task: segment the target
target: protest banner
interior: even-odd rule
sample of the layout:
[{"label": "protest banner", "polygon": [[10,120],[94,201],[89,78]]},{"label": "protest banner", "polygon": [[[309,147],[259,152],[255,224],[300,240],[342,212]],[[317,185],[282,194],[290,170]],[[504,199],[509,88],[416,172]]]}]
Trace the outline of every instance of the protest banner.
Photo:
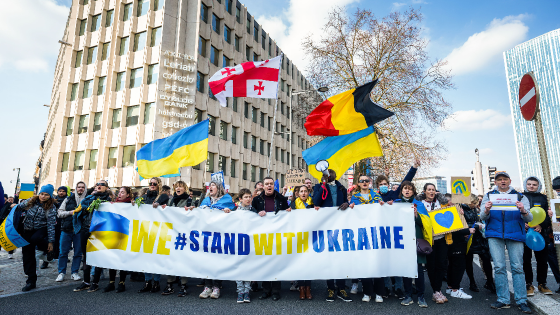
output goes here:
[{"label": "protest banner", "polygon": [[296,279],[351,279],[396,276],[417,277],[415,230],[413,209],[410,204],[381,205],[377,204],[361,205],[342,212],[336,208],[300,209],[289,212],[281,211],[276,215],[270,213],[263,217],[249,211],[235,211],[228,213],[208,208],[197,208],[191,211],[180,208],[169,207],[155,209],[150,205],[135,206],[121,203],[105,203],[93,214],[91,236],[87,246],[87,264],[107,268],[208,279],[234,280],[243,279],[257,281],[286,281]]},{"label": "protest banner", "polygon": [[459,213],[456,206],[449,207],[428,211],[431,220],[434,236],[446,234],[459,230],[469,228],[463,215]]},{"label": "protest banner", "polygon": [[470,196],[471,194],[471,177],[451,177],[451,186],[452,202],[455,204],[459,204],[463,203],[468,204],[471,200]]},{"label": "protest banner", "polygon": [[492,201],[492,206],[490,210],[511,211],[518,211],[518,209],[516,205],[517,200],[517,195],[515,194],[489,194],[489,198],[491,203]]},{"label": "protest banner", "polygon": [[305,182],[305,170],[301,169],[291,169],[287,171],[286,176],[286,186],[293,187],[303,185]]}]

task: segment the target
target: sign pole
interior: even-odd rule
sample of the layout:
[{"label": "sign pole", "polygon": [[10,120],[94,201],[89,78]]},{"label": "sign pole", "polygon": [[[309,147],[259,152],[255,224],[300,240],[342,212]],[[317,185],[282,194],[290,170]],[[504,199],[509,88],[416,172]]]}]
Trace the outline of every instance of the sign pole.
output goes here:
[{"label": "sign pole", "polygon": [[[271,141],[271,150],[275,152],[274,143],[274,137],[276,130],[276,114],[278,106],[278,89],[280,89],[280,81],[282,68],[283,60],[283,52],[281,55],[279,71],[278,78],[278,85],[277,92],[274,109],[273,118],[273,123],[270,143]],[[272,152],[269,151],[269,156],[267,168],[267,176],[272,176],[270,175],[272,156]]]},{"label": "sign pole", "polygon": [[[554,195],[552,185],[552,181],[550,175],[550,171],[548,158],[542,123],[540,109],[537,109],[536,117],[535,118],[534,123],[536,131],[537,139],[538,146],[545,186],[546,194],[549,200],[554,198]],[[555,216],[560,217],[560,211],[557,211]]]}]

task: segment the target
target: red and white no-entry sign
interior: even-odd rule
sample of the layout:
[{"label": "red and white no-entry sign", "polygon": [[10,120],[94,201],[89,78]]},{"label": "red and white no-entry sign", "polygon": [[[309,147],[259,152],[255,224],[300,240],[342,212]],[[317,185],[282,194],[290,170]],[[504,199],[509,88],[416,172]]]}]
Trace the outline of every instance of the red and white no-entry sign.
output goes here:
[{"label": "red and white no-entry sign", "polygon": [[519,88],[519,103],[522,115],[525,120],[529,121],[533,120],[538,109],[539,101],[539,92],[537,83],[531,72],[524,74],[521,80]]}]

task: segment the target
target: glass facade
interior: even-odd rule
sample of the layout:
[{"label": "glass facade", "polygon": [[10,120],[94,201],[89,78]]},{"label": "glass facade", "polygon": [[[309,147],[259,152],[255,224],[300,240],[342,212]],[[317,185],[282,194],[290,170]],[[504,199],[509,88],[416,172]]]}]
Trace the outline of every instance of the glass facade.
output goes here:
[{"label": "glass facade", "polygon": [[542,180],[543,176],[534,123],[524,120],[520,111],[518,94],[519,90],[519,82],[524,74],[531,71],[536,79],[539,86],[540,98],[540,109],[551,174],[547,175],[553,177],[560,175],[560,72],[560,28],[523,43],[504,53],[504,58],[510,105],[512,114],[518,162],[521,178],[524,179],[530,176],[536,176]]}]

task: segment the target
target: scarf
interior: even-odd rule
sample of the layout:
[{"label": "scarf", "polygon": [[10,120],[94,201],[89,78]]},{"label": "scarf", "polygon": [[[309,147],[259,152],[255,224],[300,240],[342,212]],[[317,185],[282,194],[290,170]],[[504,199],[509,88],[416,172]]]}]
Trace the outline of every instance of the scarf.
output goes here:
[{"label": "scarf", "polygon": [[131,202],[131,198],[129,197],[126,198],[122,200],[118,198],[117,199],[115,202],[120,203],[129,203]]},{"label": "scarf", "polygon": [[309,197],[305,200],[307,201],[302,201],[298,196],[295,201],[295,209],[306,209],[309,205],[313,205],[313,203],[311,197]]},{"label": "scarf", "polygon": [[174,193],[174,195],[172,199],[172,206],[174,205],[176,206],[181,200],[188,199],[189,195],[185,193],[181,194],[182,195],[177,195],[177,193]]},{"label": "scarf", "polygon": [[146,193],[146,194],[148,197],[152,197],[152,198],[157,196],[159,192],[156,190],[148,190]]},{"label": "scarf", "polygon": [[374,203],[374,201],[370,192],[368,195],[368,199],[367,200],[361,195],[361,191],[358,191],[353,194],[353,196],[356,198],[362,203],[360,204],[370,204]]}]

